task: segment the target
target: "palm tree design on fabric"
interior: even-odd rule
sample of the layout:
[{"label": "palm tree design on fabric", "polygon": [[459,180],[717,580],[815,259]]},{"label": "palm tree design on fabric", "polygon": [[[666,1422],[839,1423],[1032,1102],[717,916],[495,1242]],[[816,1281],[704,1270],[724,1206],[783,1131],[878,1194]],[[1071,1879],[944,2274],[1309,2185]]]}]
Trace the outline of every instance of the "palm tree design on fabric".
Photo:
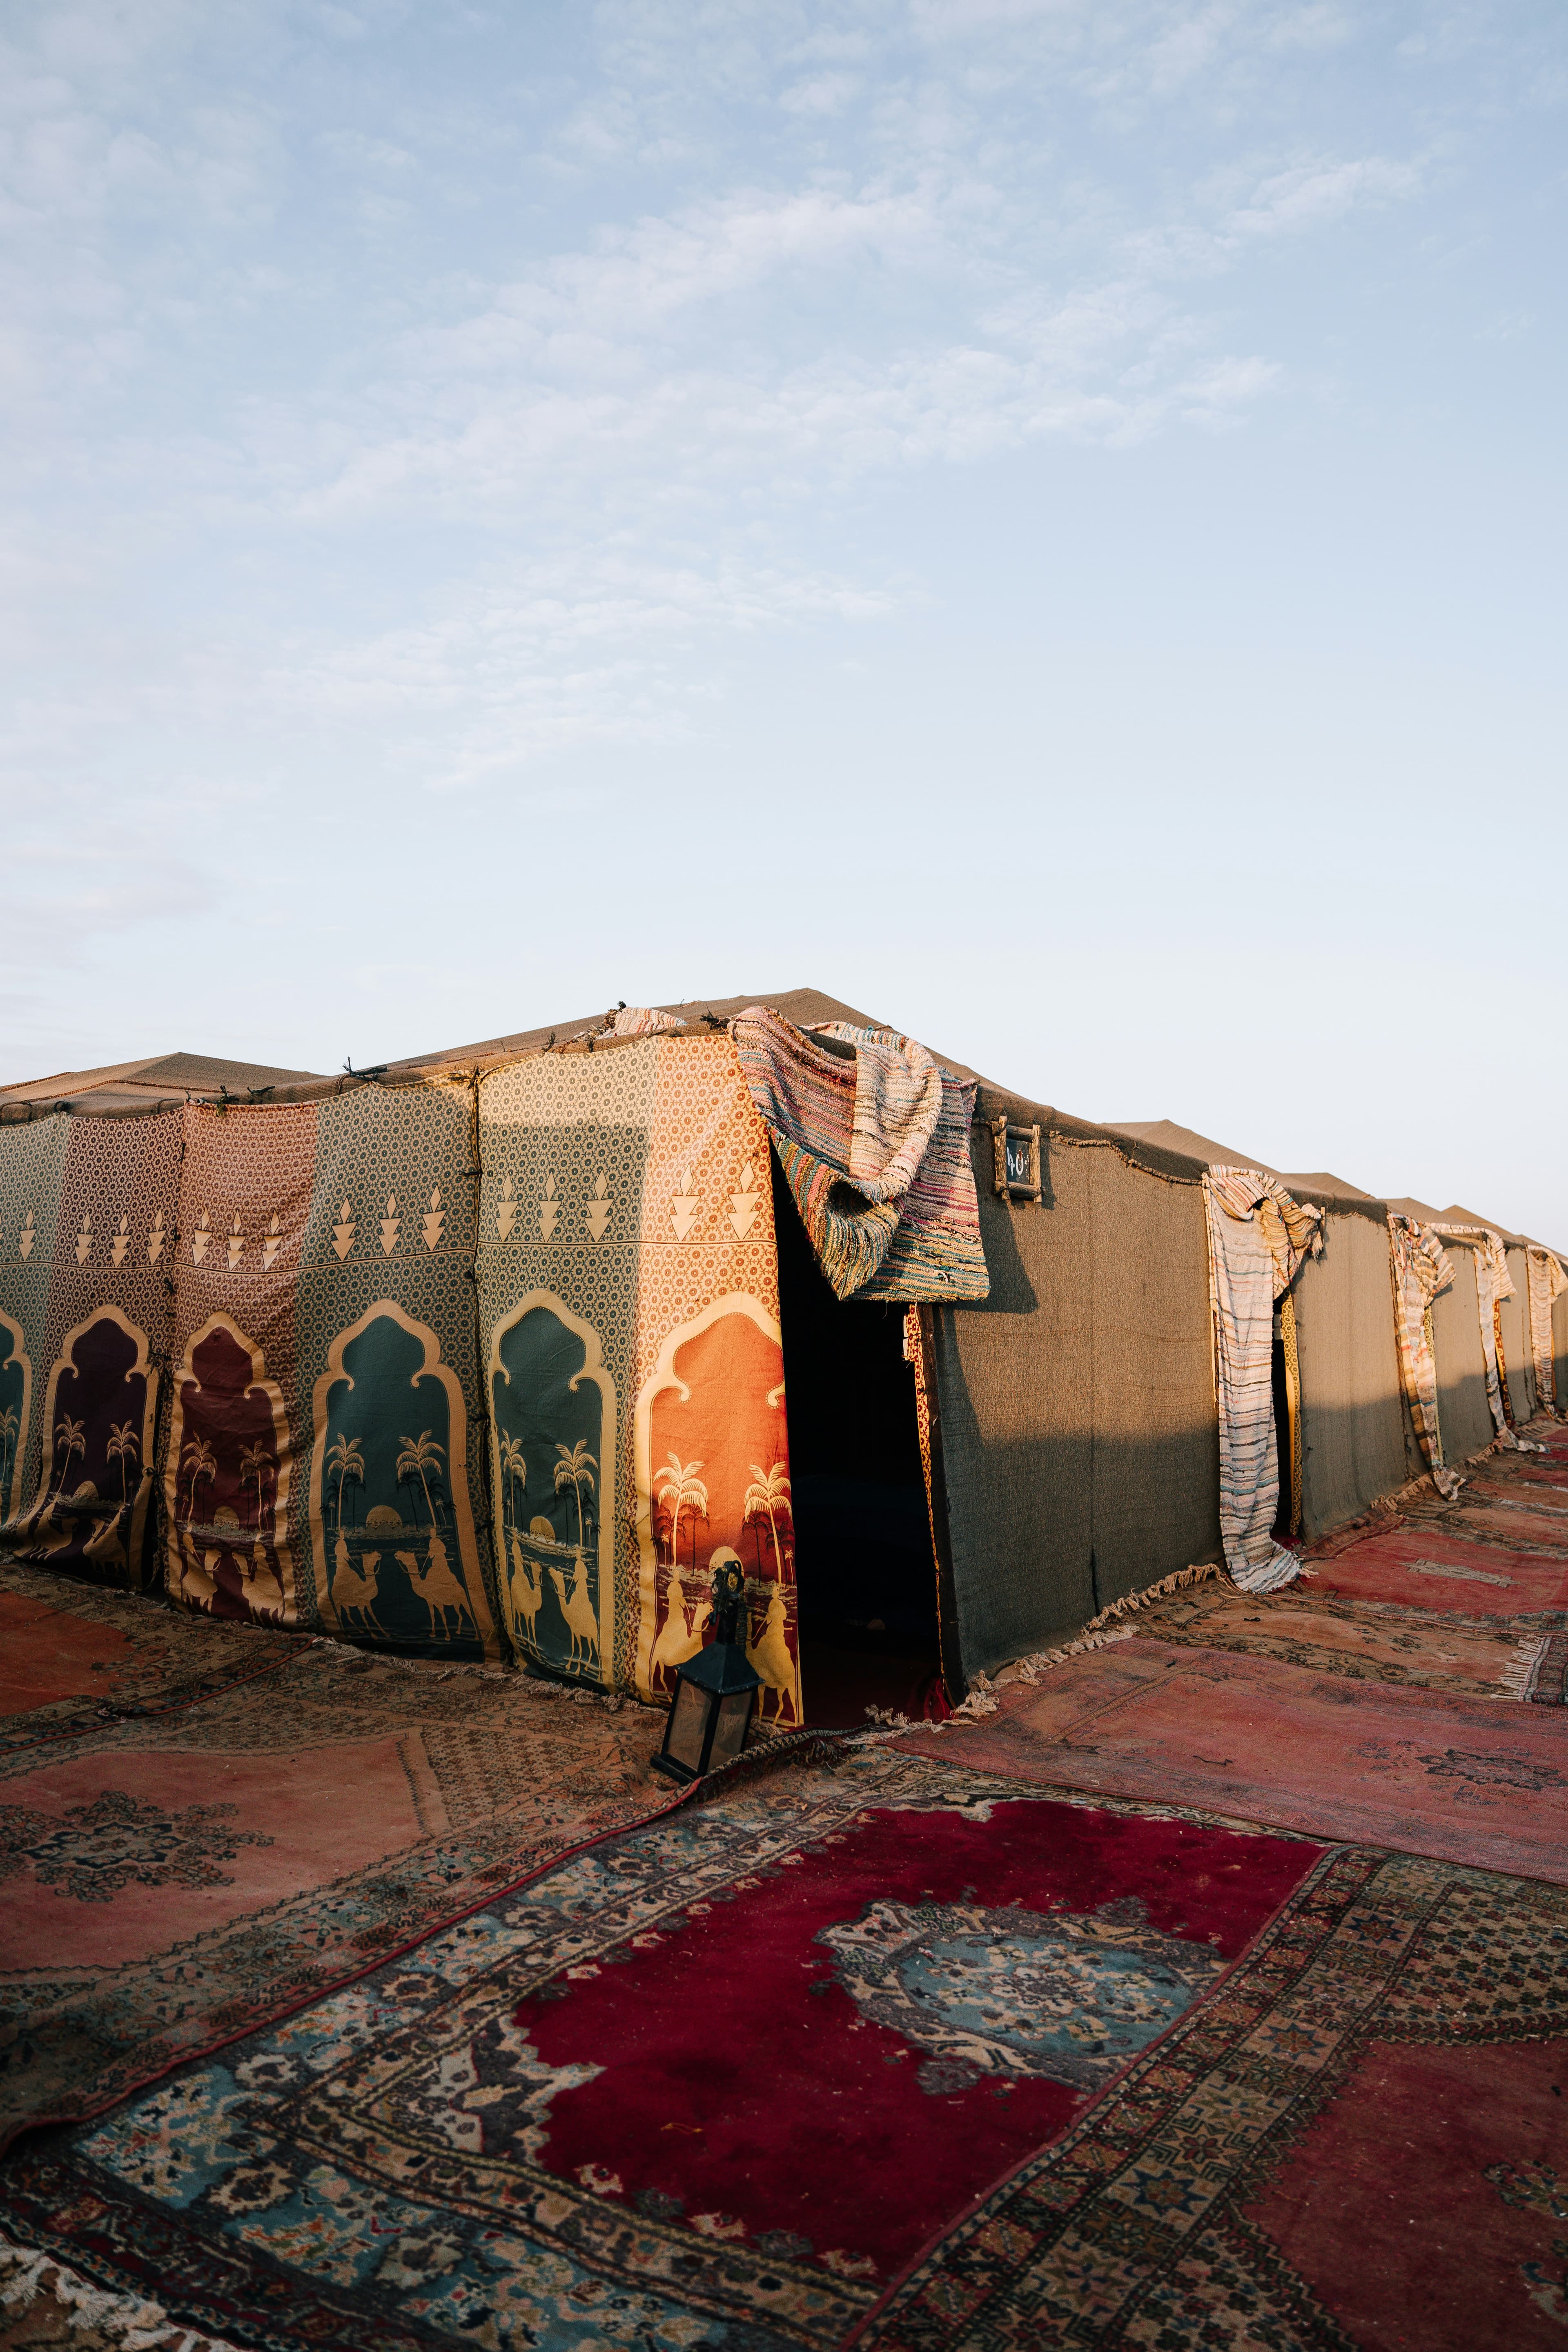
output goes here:
[{"label": "palm tree design on fabric", "polygon": [[55,1444],[59,1450],[59,1465],[55,1494],[56,1500],[63,1496],[70,1462],[75,1454],[85,1453],[85,1424],[67,1415],[55,1426]]},{"label": "palm tree design on fabric", "polygon": [[363,1485],[365,1474],[365,1465],[358,1442],[340,1433],[334,1440],[328,1453],[326,1464],[327,1474],[337,1477],[336,1518],[337,1534],[342,1535],[344,1479],[351,1478]]},{"label": "palm tree design on fabric", "polygon": [[693,1513],[693,1545],[692,1566],[696,1567],[696,1518],[708,1517],[709,1495],[699,1475],[705,1465],[700,1460],[683,1465],[673,1451],[668,1463],[657,1475],[660,1482],[656,1489],[657,1498],[670,1509],[670,1559],[672,1570],[679,1569],[679,1521],[682,1509],[689,1506]]},{"label": "palm tree design on fabric", "polygon": [[120,1461],[122,1484],[122,1504],[129,1501],[128,1462],[135,1462],[139,1450],[139,1443],[134,1433],[132,1421],[129,1418],[121,1424],[111,1424],[111,1433],[106,1448],[107,1459]]},{"label": "palm tree design on fabric", "polygon": [[500,1448],[500,1468],[507,1484],[507,1494],[511,1521],[514,1528],[518,1519],[517,1500],[514,1487],[520,1487],[522,1495],[527,1494],[527,1467],[520,1441],[510,1436],[502,1436]]},{"label": "palm tree design on fabric", "polygon": [[205,1439],[196,1436],[186,1447],[181,1460],[188,1476],[188,1513],[193,1523],[196,1518],[196,1488],[202,1479],[216,1479],[216,1463],[213,1450]]},{"label": "palm tree design on fabric", "polygon": [[242,1449],[240,1480],[242,1490],[245,1483],[253,1483],[256,1488],[257,1499],[256,1528],[259,1531],[262,1519],[264,1488],[269,1475],[275,1469],[274,1458],[263,1442],[259,1440]]},{"label": "palm tree design on fabric", "polygon": [[767,1517],[774,1556],[774,1574],[783,1577],[783,1564],[776,1514],[781,1510],[792,1515],[790,1494],[791,1482],[782,1465],[776,1462],[766,1470],[754,1463],[752,1466],[753,1480],[743,1496],[743,1525]]},{"label": "palm tree design on fabric", "polygon": [[434,1469],[439,1478],[445,1449],[427,1428],[416,1439],[400,1437],[401,1452],[396,1460],[395,1475],[400,1484],[408,1478],[418,1477],[424,1492],[431,1528],[436,1528],[437,1522],[427,1474]]},{"label": "palm tree design on fabric", "polygon": [[585,1440],[579,1440],[571,1450],[557,1442],[556,1449],[559,1459],[554,1466],[554,1488],[559,1494],[569,1483],[574,1490],[579,1527],[579,1549],[585,1543],[583,1496],[584,1486],[592,1493],[595,1486],[594,1472],[598,1467],[596,1458],[588,1450]]},{"label": "palm tree design on fabric", "polygon": [[9,1495],[19,1431],[18,1417],[15,1408],[6,1407],[0,1414],[0,1514],[3,1514],[6,1498]]}]

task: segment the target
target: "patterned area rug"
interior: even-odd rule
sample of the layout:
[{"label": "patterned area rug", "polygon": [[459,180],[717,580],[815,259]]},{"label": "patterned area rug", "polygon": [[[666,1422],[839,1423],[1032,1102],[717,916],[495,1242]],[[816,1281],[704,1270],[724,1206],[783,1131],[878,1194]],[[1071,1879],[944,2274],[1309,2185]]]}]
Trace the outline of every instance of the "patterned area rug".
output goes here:
[{"label": "patterned area rug", "polygon": [[180,2074],[99,2124],[30,2139],[0,2175],[0,2225],[113,2292],[155,2296],[191,2326],[272,2352],[304,2342],[363,2352],[454,2343],[539,2352],[766,2352],[836,2347],[924,2245],[997,2179],[1079,2128],[1100,2094],[1188,2014],[1213,2011],[1231,2032],[1230,1973],[1286,1905],[1268,1947],[1291,1951],[1318,1933],[1311,1893],[1331,1863],[1312,1843],[1232,1832],[1189,1817],[1059,1802],[871,1747],[731,1791],[578,1857],[310,2010]]},{"label": "patterned area rug", "polygon": [[83,1583],[8,1561],[0,1561],[0,1757],[100,1728],[106,1720],[184,1707],[267,1673],[300,1653],[302,1638],[246,1627],[197,1623],[132,1594]]},{"label": "patterned area rug", "polygon": [[1563,2345],[1568,2322],[1568,1901],[1560,1891],[1413,1858],[1343,1851],[1317,1871],[1213,2000],[1191,2011],[1057,2144],[1028,2160],[919,2262],[853,2340],[865,2352],[1011,2352],[1024,2346],[1328,2352],[1409,2346],[1429,2352],[1506,2352]]},{"label": "patterned area rug", "polygon": [[1014,1685],[1001,1693],[998,1711],[975,1723],[900,1735],[899,1748],[1035,1783],[1184,1805],[1321,1837],[1354,1839],[1478,1865],[1568,1882],[1563,1810],[1568,1794],[1568,1713],[1560,1707],[1521,1707],[1313,1672],[1269,1659],[1137,1637],[1055,1665],[1035,1689]]},{"label": "patterned area rug", "polygon": [[1311,1559],[1312,1591],[1352,1597],[1378,1598],[1433,1612],[1485,1613],[1500,1619],[1530,1612],[1568,1610],[1568,1542],[1558,1556],[1503,1549],[1472,1541],[1451,1531],[1394,1524],[1390,1529],[1370,1534],[1331,1559]]},{"label": "patterned area rug", "polygon": [[[1258,1600],[1219,1580],[1191,1588],[1136,1614],[1137,1637],[1264,1658],[1346,1678],[1445,1690],[1459,1696],[1514,1700],[1545,1696],[1541,1673],[1568,1636],[1568,1612],[1523,1612],[1500,1621],[1488,1614],[1430,1612],[1369,1599],[1338,1597],[1299,1587]],[[1489,1599],[1493,1587],[1471,1587],[1472,1603]],[[1563,1701],[1561,1671],[1549,1693],[1555,1704]]]},{"label": "patterned area rug", "polygon": [[511,1674],[379,1660],[326,1643],[293,1650],[274,1670],[171,1712],[131,1716],[0,1759],[0,2144],[28,2122],[89,2116],[197,2052],[218,2045],[311,2000],[588,1841],[648,1818],[672,1799],[648,1768],[660,1720],[638,1706],[574,1698]]}]

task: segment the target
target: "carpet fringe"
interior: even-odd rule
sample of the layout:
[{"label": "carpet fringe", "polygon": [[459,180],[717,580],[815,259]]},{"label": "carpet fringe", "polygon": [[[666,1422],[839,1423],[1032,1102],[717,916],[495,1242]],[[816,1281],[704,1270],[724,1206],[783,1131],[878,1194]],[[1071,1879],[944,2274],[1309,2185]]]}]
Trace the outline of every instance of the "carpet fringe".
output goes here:
[{"label": "carpet fringe", "polygon": [[15,2242],[0,2231],[0,2308],[23,2305],[37,2294],[47,2293],[65,2309],[72,2334],[94,2329],[131,2352],[238,2352],[226,2340],[171,2320],[163,2306],[132,2294],[118,2294],[100,2289],[49,2254]]},{"label": "carpet fringe", "polygon": [[1522,1701],[1530,1698],[1552,1640],[1549,1636],[1522,1638],[1516,1645],[1514,1658],[1500,1677],[1502,1685],[1514,1697]]},{"label": "carpet fringe", "polygon": [[[1200,1583],[1220,1579],[1225,1573],[1216,1563],[1194,1564],[1175,1571],[1148,1588],[1113,1601],[1086,1624],[1078,1636],[1068,1643],[1008,1663],[994,1677],[974,1676],[970,1696],[951,1719],[957,1723],[995,1711],[994,1685],[997,1682],[1037,1684],[1041,1673],[1071,1658],[1135,1636],[1138,1628],[1121,1622],[1142,1608]],[[973,1704],[978,1692],[981,1704]]]},{"label": "carpet fringe", "polygon": [[1104,1649],[1108,1642],[1131,1642],[1138,1629],[1133,1625],[1121,1625],[1121,1619],[1178,1592],[1186,1592],[1194,1585],[1206,1585],[1226,1572],[1213,1561],[1202,1561],[1197,1568],[1177,1569],[1169,1576],[1162,1576],[1156,1585],[1145,1585],[1142,1592],[1125,1592],[1088,1623],[1071,1642],[1062,1642],[1054,1649],[1039,1649],[1028,1658],[1017,1658],[1001,1671],[1015,1682],[1036,1682],[1047,1667],[1063,1664],[1063,1658],[1078,1658],[1089,1649]]}]

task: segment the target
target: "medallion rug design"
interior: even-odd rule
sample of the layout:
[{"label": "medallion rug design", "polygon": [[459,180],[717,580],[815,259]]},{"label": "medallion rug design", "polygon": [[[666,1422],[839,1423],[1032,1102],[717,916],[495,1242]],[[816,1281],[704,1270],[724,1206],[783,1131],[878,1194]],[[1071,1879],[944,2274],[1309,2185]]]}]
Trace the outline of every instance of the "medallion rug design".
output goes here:
[{"label": "medallion rug design", "polygon": [[110,2289],[155,2295],[186,2325],[279,2352],[301,2341],[359,2352],[453,2342],[546,2352],[721,2352],[837,2347],[929,2242],[998,2180],[1079,2126],[1099,2095],[1182,2021],[1220,2007],[1259,1938],[1300,1967],[1344,1902],[1315,1894],[1331,1860],[1309,1841],[1234,1832],[1189,1817],[1061,1802],[871,1747],[771,1776],[586,1852],[312,2008],[177,2074],[100,2123],[29,2139],[0,2175],[0,2226]]},{"label": "medallion rug design", "polygon": [[1019,2346],[1270,2348],[1270,2352],[1365,2352],[1371,2347],[1421,2347],[1423,2352],[1507,2352],[1561,2346],[1568,2325],[1568,2150],[1563,2113],[1568,2064],[1568,1898],[1560,1890],[1407,1856],[1341,1850],[1314,1874],[1214,2000],[1192,2011],[1058,2142],[1026,2162],[918,2263],[852,2341],[868,2352],[1015,2352]]},{"label": "medallion rug design", "polygon": [[[0,1758],[0,2140],[29,2123],[90,2115],[184,2060],[309,2001],[588,1841],[642,1821],[676,1800],[647,1768],[658,1725],[643,1709],[564,1696],[553,1687],[481,1669],[373,1659],[328,1642],[300,1646],[274,1669],[173,1712],[130,1716]],[[281,1638],[249,1633],[253,1647]]]}]

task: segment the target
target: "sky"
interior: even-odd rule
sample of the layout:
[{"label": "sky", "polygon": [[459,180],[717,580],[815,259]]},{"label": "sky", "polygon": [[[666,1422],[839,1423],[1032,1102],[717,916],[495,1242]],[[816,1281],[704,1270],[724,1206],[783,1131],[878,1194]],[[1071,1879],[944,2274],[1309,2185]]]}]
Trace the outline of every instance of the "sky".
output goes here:
[{"label": "sky", "polygon": [[1324,0],[649,0],[422,7],[395,0],[13,0],[0,48],[0,1080],[184,1049],[334,1072],[629,1003],[821,987],[1042,1101],[1092,1119],[1175,1119],[1282,1169],[1321,1170],[1568,1244],[1568,1111],[1564,1106],[1564,302],[1568,21],[1560,6]]}]

